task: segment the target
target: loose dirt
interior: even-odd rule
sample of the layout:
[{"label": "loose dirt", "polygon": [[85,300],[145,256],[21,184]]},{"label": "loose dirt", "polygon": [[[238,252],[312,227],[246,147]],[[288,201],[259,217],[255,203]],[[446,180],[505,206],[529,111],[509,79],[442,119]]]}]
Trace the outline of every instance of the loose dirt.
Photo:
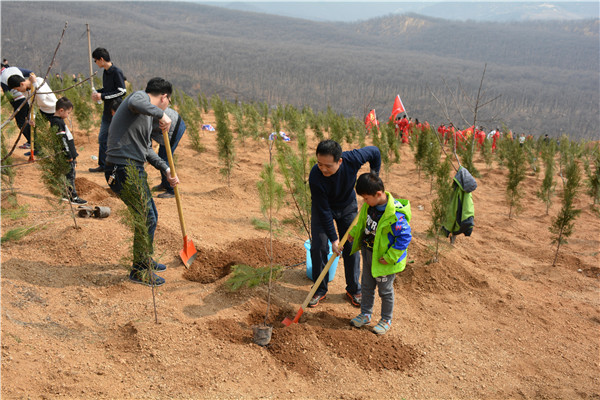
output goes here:
[{"label": "loose dirt", "polygon": [[[339,399],[599,399],[599,302],[600,219],[588,196],[581,193],[575,205],[582,210],[568,244],[562,246],[556,267],[551,267],[555,249],[548,227],[561,206],[556,197],[548,215],[535,195],[543,176],[529,174],[524,182],[523,212],[510,219],[504,195],[507,173],[496,164],[490,170],[476,156],[476,165],[482,173],[474,194],[476,225],[472,237],[459,236],[454,246],[443,240],[439,262],[431,263],[433,243],[427,236],[431,198],[428,179],[419,178],[410,149],[405,145],[401,151],[401,163],[382,175],[388,190],[411,201],[413,237],[406,270],[397,276],[393,328],[380,338],[367,329],[351,329],[348,321],[359,312],[346,301],[342,261],[325,302],[305,312],[299,323],[285,328],[280,321],[295,315],[311,286],[305,272],[304,233],[283,223],[273,242],[274,262],[284,267],[282,276],[273,284],[267,319],[267,286],[230,292],[225,284],[233,265],[268,266],[269,234],[254,227],[252,219],[262,219],[256,185],[263,164],[269,161],[266,141],[236,142],[238,158],[229,186],[220,174],[214,132],[201,134],[207,152],[196,154],[185,135],[176,153],[187,232],[198,250],[198,257],[187,271],[177,256],[183,246],[175,199],[155,199],[160,217],[155,239],[156,257],[169,267],[162,275],[168,283],[154,290],[158,323],[155,319],[152,289],[128,282],[127,271],[132,235],[119,220],[126,207],[109,190],[102,175],[87,172],[97,151],[94,131],[89,137],[74,129],[79,156],[77,187],[81,196],[93,206],[111,207],[110,218],[76,218],[76,230],[67,205],[52,198],[41,183],[36,165],[19,166],[14,188],[19,206],[26,206],[26,217],[18,218],[6,210],[2,216],[2,231],[32,225],[38,228],[20,240],[2,243],[2,397],[8,399],[41,398],[98,399],[248,398]],[[266,322],[274,327],[271,343],[264,348],[252,343],[252,326]],[[291,204],[275,215],[280,222],[292,216]],[[148,165],[151,187],[160,181],[159,173]],[[24,162],[27,158],[17,151],[14,162]],[[205,123],[215,123],[212,113],[203,116]],[[8,188],[2,187],[3,207],[9,206],[4,197]],[[312,136],[308,147],[316,149],[317,140]]]}]

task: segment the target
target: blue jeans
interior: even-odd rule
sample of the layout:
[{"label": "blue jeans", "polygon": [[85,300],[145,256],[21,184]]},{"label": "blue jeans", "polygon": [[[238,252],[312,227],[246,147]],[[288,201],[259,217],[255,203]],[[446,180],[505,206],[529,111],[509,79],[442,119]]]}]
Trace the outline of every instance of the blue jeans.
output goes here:
[{"label": "blue jeans", "polygon": [[98,165],[104,169],[106,157],[107,143],[109,127],[112,120],[112,116],[104,114],[102,116],[100,130],[98,138],[99,147],[98,158]]},{"label": "blue jeans", "polygon": [[[311,242],[312,279],[314,283],[322,271],[328,259],[329,248],[328,247],[328,239],[317,213],[313,209],[311,220],[312,244]],[[342,251],[346,284],[346,291],[351,294],[357,294],[361,293],[360,278],[360,258],[358,253],[350,255],[352,247],[352,243],[346,242]],[[345,234],[357,213],[357,203],[355,199],[352,203],[341,210],[332,210],[333,218],[337,226],[339,239]],[[323,295],[327,293],[328,287],[328,279],[325,277],[315,293],[317,295]]]},{"label": "blue jeans", "polygon": [[[153,253],[153,244],[155,231],[157,226],[158,216],[157,209],[153,200],[147,181],[147,174],[142,166],[137,166],[137,171],[142,181],[142,190],[145,194],[147,201],[147,206],[146,225],[149,244],[149,249],[144,243],[146,232],[143,232],[136,228],[134,231],[133,256],[133,264],[139,264],[146,263]],[[136,210],[135,205],[122,198],[121,193],[123,189],[123,185],[127,179],[126,165],[114,165],[108,164],[105,169],[105,177],[108,183],[112,174],[115,177],[109,185],[112,191],[116,193],[124,202],[130,210]]]},{"label": "blue jeans", "polygon": [[[177,147],[186,129],[186,126],[183,120],[181,118],[177,132],[174,132],[172,136],[170,142],[171,152],[173,155]],[[167,192],[173,194],[175,190],[171,186],[166,177],[165,173],[161,171],[161,186],[167,190]],[[165,144],[159,146],[158,156],[162,159],[168,164],[168,158]]]},{"label": "blue jeans", "polygon": [[363,261],[362,284],[361,314],[372,314],[373,310],[375,295],[375,288],[377,288],[382,302],[381,313],[382,319],[390,321],[392,320],[394,304],[394,289],[393,284],[396,274],[373,278],[371,270],[373,253],[372,249],[368,249],[365,244],[362,244],[361,251]]}]

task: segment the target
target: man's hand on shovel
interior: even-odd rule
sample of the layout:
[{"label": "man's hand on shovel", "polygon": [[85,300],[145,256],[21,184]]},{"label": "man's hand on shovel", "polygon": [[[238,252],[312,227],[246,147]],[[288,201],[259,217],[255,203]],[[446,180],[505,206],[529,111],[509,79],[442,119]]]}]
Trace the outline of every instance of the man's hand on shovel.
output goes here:
[{"label": "man's hand on shovel", "polygon": [[171,176],[171,171],[169,167],[166,172],[166,177],[171,187],[173,187],[177,186],[180,182],[177,175],[173,176]]}]

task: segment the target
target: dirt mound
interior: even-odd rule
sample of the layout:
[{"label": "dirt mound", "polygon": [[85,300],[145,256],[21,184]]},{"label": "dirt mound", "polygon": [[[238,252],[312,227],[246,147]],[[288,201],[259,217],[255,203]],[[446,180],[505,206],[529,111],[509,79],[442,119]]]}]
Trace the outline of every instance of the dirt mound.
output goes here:
[{"label": "dirt mound", "polygon": [[[213,250],[198,248],[197,246],[198,255],[188,270],[184,273],[184,277],[189,280],[202,283],[211,283],[229,274],[233,265],[243,264],[255,267],[268,265],[270,261],[268,254],[270,247],[269,238],[261,239],[238,240],[232,243],[224,250]],[[306,259],[306,253],[298,246],[293,246],[288,243],[278,240],[273,240],[273,261],[275,265],[279,265],[286,266],[296,264]]]},{"label": "dirt mound", "polygon": [[117,197],[117,195],[108,188],[104,188],[96,183],[91,181],[84,177],[77,177],[75,181],[75,186],[80,197],[90,202],[95,203],[100,203],[108,198],[113,197]]}]

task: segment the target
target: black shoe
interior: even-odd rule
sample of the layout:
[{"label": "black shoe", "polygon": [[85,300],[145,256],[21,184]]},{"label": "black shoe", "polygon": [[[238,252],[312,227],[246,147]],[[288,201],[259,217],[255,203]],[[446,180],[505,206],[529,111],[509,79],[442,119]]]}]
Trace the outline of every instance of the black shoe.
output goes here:
[{"label": "black shoe", "polygon": [[84,205],[88,203],[86,200],[82,199],[79,197],[75,197],[70,200],[71,204],[76,205]]},{"label": "black shoe", "polygon": [[348,292],[346,292],[346,294],[351,304],[356,307],[360,307],[361,306],[362,294],[360,293],[352,295]]},{"label": "black shoe", "polygon": [[157,198],[174,198],[175,196],[175,194],[167,191],[167,192],[162,193],[158,195],[157,194]]},{"label": "black shoe", "polygon": [[151,191],[155,192],[162,191],[168,190],[163,186],[161,185],[163,184],[159,184],[157,185],[153,187],[152,187]]},{"label": "black shoe", "polygon": [[104,167],[100,166],[99,166],[95,168],[89,168],[88,171],[91,172],[95,173],[104,172]]},{"label": "black shoe", "polygon": [[326,294],[322,294],[324,295],[314,295],[310,301],[309,300],[308,307],[315,308],[320,302],[322,300],[326,299]]}]

